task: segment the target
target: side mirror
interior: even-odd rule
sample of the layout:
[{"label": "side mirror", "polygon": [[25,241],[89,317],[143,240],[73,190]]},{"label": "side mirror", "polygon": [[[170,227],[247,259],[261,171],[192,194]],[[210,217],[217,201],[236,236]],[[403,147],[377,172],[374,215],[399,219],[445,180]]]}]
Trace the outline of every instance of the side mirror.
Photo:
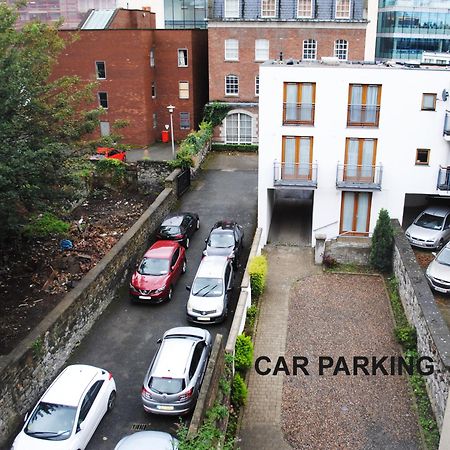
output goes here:
[{"label": "side mirror", "polygon": [[190,285],[186,285],[186,290],[190,291],[191,290],[191,286]]},{"label": "side mirror", "polygon": [[203,250],[202,254],[204,255],[202,256],[207,256],[207,251],[205,250]]},{"label": "side mirror", "polygon": [[432,252],[432,254],[435,258],[437,253],[436,252]]},{"label": "side mirror", "polygon": [[231,291],[233,287],[232,286],[231,284],[227,289],[227,291]]},{"label": "side mirror", "polygon": [[208,242],[208,238],[206,238],[205,241],[206,244]]},{"label": "side mirror", "polygon": [[78,425],[77,431],[79,431],[83,430],[85,426],[84,425],[84,421],[82,422]]},{"label": "side mirror", "polygon": [[156,344],[161,344],[162,343],[162,339],[160,337],[156,342],[158,343]]}]

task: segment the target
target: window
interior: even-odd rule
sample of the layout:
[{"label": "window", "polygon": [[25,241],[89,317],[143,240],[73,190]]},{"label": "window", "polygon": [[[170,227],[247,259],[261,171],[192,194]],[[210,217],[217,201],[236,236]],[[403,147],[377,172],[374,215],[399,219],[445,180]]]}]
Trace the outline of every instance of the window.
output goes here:
[{"label": "window", "polygon": [[350,18],[350,6],[351,0],[336,0],[336,12],[335,17],[338,18],[346,19]]},{"label": "window", "polygon": [[157,112],[153,113],[153,127],[154,129],[157,128],[157,113],[155,113]]},{"label": "window", "polygon": [[188,65],[188,50],[186,49],[178,49],[178,67],[187,67]]},{"label": "window", "polygon": [[422,105],[421,109],[424,111],[435,111],[436,107],[436,94],[432,93],[424,93],[422,97]]},{"label": "window", "polygon": [[261,17],[265,17],[269,18],[272,17],[276,17],[276,0],[262,0],[261,5]]},{"label": "window", "polygon": [[225,78],[225,95],[236,96],[240,95],[239,94],[239,78],[235,75],[227,75]]},{"label": "window", "polygon": [[308,39],[303,41],[303,59],[306,60],[316,60],[317,45],[316,41],[312,39]]},{"label": "window", "polygon": [[363,192],[343,192],[342,195],[341,211],[340,230],[340,234],[344,233],[352,235],[367,235],[369,231],[370,214],[371,206],[372,194]]},{"label": "window", "polygon": [[180,129],[190,129],[191,125],[190,124],[190,113],[188,112],[180,112]]},{"label": "window", "polygon": [[259,96],[259,76],[258,74],[255,78],[255,96]]},{"label": "window", "polygon": [[346,150],[344,164],[344,180],[357,182],[370,183],[374,181],[375,177],[376,146],[377,142],[376,139],[350,138],[346,138]]},{"label": "window", "polygon": [[418,165],[428,165],[429,163],[430,149],[417,149],[416,154],[416,159],[415,164]]},{"label": "window", "polygon": [[151,86],[151,94],[152,98],[156,98],[156,82],[154,81],[152,81]]},{"label": "window", "polygon": [[351,84],[349,87],[349,102],[348,111],[347,126],[367,126],[378,127],[379,120],[381,93],[381,85],[371,85]]},{"label": "window", "polygon": [[348,56],[348,42],[345,40],[336,40],[334,44],[334,56],[338,58],[340,60],[347,60]]},{"label": "window", "polygon": [[283,123],[283,124],[296,125],[314,125],[315,100],[315,95],[316,83],[284,83]]},{"label": "window", "polygon": [[189,82],[185,81],[180,81],[179,84],[179,98],[182,99],[189,99]]},{"label": "window", "polygon": [[99,105],[102,107],[106,109],[108,108],[108,97],[106,92],[100,92],[98,93]]},{"label": "window", "polygon": [[224,119],[225,123],[225,143],[230,144],[252,144],[252,118],[250,115],[243,113],[234,113],[229,115]]},{"label": "window", "polygon": [[225,40],[225,60],[232,61],[238,61],[239,59],[239,41],[236,39],[229,39]]},{"label": "window", "polygon": [[103,380],[96,381],[94,384],[88,391],[83,399],[78,420],[78,426],[85,420],[98,394],[104,382]]},{"label": "window", "polygon": [[269,40],[263,39],[258,39],[256,40],[255,41],[255,61],[265,61],[269,59]]},{"label": "window", "polygon": [[312,180],[312,175],[313,137],[287,136],[283,136],[282,149],[282,158],[281,175],[282,179],[295,179]]},{"label": "window", "polygon": [[239,0],[224,0],[225,5],[224,6],[224,14],[225,18],[239,18]]},{"label": "window", "polygon": [[110,126],[109,122],[100,122],[100,130],[101,136],[109,136],[110,134]]},{"label": "window", "polygon": [[106,71],[105,62],[101,61],[96,61],[96,73],[97,79],[106,79]]},{"label": "window", "polygon": [[297,3],[297,17],[300,18],[304,18],[302,17],[308,18],[312,17],[312,0],[298,0]]},{"label": "window", "polygon": [[150,63],[150,67],[154,67],[155,65],[154,49],[152,49],[154,48],[150,49],[150,53],[149,57]]}]

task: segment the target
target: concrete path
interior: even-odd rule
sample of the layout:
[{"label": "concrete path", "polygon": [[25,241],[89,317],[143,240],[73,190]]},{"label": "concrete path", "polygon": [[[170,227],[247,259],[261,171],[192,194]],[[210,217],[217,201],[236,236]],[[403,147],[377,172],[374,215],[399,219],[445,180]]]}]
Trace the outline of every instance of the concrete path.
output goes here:
[{"label": "concrete path", "polygon": [[[172,147],[170,142],[168,143],[163,143],[160,142],[151,144],[148,148],[132,149],[126,152],[127,162],[134,162],[142,160],[165,161],[173,159]],[[178,144],[175,144],[175,153],[178,148]]]},{"label": "concrete path", "polygon": [[[313,274],[321,273],[321,268],[313,265],[313,253],[311,248],[287,247],[271,247],[270,245],[265,247],[269,268],[266,290],[261,300],[261,307],[255,343],[255,358],[262,355],[270,357],[273,362],[281,355],[285,355],[285,348],[288,322],[289,302],[289,292],[294,281]],[[281,430],[281,409],[283,380],[283,376],[262,376],[257,374],[255,370],[251,369],[249,381],[249,393],[240,432],[240,441],[238,445],[242,450],[288,450],[292,447],[284,440]]]}]

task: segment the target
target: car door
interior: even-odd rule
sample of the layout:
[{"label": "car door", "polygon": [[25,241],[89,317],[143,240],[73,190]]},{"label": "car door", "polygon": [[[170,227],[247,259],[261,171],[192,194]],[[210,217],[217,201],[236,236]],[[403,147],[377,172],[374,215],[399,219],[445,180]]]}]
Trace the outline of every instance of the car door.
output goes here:
[{"label": "car door", "polygon": [[443,238],[445,242],[444,243],[450,239],[450,214],[448,214],[445,219],[444,223],[443,232]]},{"label": "car door", "polygon": [[180,250],[181,249],[177,248],[172,256],[171,262],[172,280],[173,283],[177,281],[179,277],[181,272],[180,255]]},{"label": "car door", "polygon": [[202,356],[206,345],[204,341],[201,341],[196,344],[190,366],[189,371],[189,376],[191,381],[195,377],[195,382],[196,390],[199,391],[200,389],[205,367],[202,360]]},{"label": "car door", "polygon": [[195,230],[196,226],[196,224],[193,216],[189,215],[186,216],[187,220],[187,224],[189,236],[192,236]]}]

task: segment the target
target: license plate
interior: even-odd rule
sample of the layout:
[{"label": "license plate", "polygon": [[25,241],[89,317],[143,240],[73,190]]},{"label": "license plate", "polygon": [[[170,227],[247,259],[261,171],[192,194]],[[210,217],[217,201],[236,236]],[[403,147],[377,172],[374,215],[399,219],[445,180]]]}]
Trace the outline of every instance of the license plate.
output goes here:
[{"label": "license plate", "polygon": [[436,291],[443,293],[446,293],[447,291],[448,290],[438,287],[434,286],[436,287],[434,287]]},{"label": "license plate", "polygon": [[174,410],[174,406],[158,405],[157,404],[157,409],[166,411],[170,411]]},{"label": "license plate", "polygon": [[201,317],[197,317],[197,320],[202,321],[208,321],[211,319],[208,317],[203,317],[199,316]]},{"label": "license plate", "polygon": [[153,298],[150,296],[139,296],[139,299],[146,300],[150,300]]}]

